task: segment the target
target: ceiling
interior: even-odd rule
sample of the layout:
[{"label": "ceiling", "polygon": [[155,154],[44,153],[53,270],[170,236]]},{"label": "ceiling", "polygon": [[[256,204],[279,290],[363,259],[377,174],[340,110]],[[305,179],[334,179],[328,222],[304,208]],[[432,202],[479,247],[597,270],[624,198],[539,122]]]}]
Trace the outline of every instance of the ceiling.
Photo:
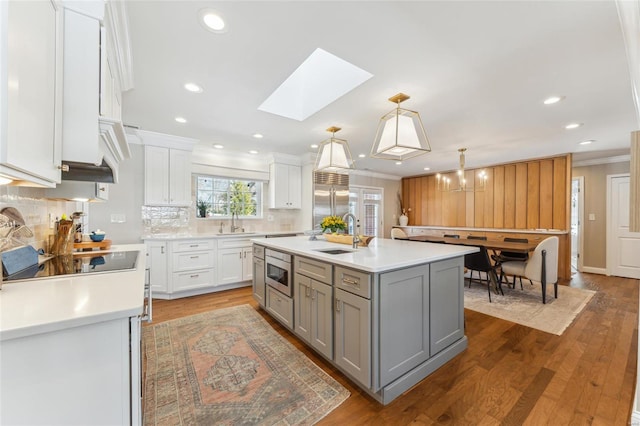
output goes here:
[{"label": "ceiling", "polygon": [[[626,54],[615,3],[611,1],[424,2],[242,1],[203,2],[146,0],[127,2],[133,63],[134,88],[123,94],[123,122],[141,129],[195,138],[205,147],[222,143],[225,152],[244,157],[251,150],[301,155],[316,151],[310,147],[331,136],[324,130],[333,125],[343,128],[336,136],[348,140],[357,168],[402,177],[458,168],[458,148],[466,147],[466,168],[471,168],[571,152],[593,157],[596,150],[618,155],[629,152],[629,133],[640,128],[633,101]],[[301,122],[258,110],[265,99],[318,47],[371,73],[373,77]],[[412,97],[401,106],[419,112],[433,151],[400,164],[368,157],[380,117],[395,107],[387,99],[400,91]],[[207,31],[198,21],[199,9],[215,8],[227,21],[228,31],[222,35]],[[191,81],[205,88],[202,93],[189,93],[182,86]],[[552,95],[564,96],[563,102],[544,106],[543,100]],[[563,127],[570,122],[584,123],[572,131]],[[173,120],[179,116],[188,120],[183,125]],[[583,140],[596,140],[588,146],[578,145]],[[259,140],[252,137],[255,132],[265,135]]]}]

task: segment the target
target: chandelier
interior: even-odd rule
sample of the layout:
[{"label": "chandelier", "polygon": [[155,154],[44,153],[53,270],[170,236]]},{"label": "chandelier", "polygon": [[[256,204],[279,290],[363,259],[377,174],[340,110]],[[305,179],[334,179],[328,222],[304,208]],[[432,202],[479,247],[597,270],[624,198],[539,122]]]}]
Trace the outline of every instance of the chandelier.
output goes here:
[{"label": "chandelier", "polygon": [[346,140],[335,138],[335,133],[342,129],[341,128],[333,126],[325,130],[332,133],[331,138],[323,141],[320,145],[316,159],[314,171],[334,172],[352,169],[353,167],[353,160]]},{"label": "chandelier", "polygon": [[467,184],[467,180],[465,176],[465,171],[464,167],[465,163],[465,154],[466,148],[462,148],[458,149],[459,154],[459,164],[460,166],[456,173],[458,182],[457,187],[452,187],[451,178],[440,174],[441,173],[436,174],[436,181],[437,191],[454,192],[464,191],[469,192],[480,191],[484,191],[488,177],[487,173],[484,169],[478,172],[478,185],[469,188]]}]

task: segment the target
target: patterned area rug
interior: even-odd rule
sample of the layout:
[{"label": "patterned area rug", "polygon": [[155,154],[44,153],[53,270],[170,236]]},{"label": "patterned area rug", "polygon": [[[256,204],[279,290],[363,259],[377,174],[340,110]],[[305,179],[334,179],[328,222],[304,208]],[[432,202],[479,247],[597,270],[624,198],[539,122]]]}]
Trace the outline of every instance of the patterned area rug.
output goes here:
[{"label": "patterned area rug", "polygon": [[523,280],[523,289],[520,289],[519,281],[514,290],[503,284],[504,296],[492,294],[492,303],[489,303],[486,285],[473,282],[469,290],[467,281],[465,279],[464,302],[465,308],[557,335],[561,335],[564,331],[573,321],[594,295],[595,291],[570,287],[562,285],[558,285],[558,299],[553,298],[553,285],[547,285],[547,297],[546,304],[542,304],[542,297],[540,284],[531,285],[527,280]]},{"label": "patterned area rug", "polygon": [[146,359],[144,403],[144,425],[236,425],[243,424],[286,425],[313,424],[337,407],[350,395],[349,391],[318,367],[272,328],[250,305],[241,305],[178,319],[143,328],[143,343]]}]

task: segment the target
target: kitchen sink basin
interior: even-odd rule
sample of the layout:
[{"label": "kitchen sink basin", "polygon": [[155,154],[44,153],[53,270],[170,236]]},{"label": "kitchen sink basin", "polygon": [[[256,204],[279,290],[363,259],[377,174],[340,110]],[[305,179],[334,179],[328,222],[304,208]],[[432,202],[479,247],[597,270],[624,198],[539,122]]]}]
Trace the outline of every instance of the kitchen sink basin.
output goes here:
[{"label": "kitchen sink basin", "polygon": [[354,252],[354,250],[336,249],[317,249],[316,251],[334,255],[341,254],[350,253]]}]

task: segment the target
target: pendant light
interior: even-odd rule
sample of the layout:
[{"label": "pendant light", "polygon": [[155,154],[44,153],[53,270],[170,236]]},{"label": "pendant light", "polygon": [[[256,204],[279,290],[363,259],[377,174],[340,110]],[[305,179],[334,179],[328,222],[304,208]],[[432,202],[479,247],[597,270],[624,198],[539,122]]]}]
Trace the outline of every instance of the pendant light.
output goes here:
[{"label": "pendant light", "polygon": [[400,103],[411,98],[407,94],[399,93],[387,100],[397,104],[397,108],[384,115],[380,120],[371,153],[371,157],[401,161],[421,155],[431,151],[430,144],[427,137],[418,112],[400,108]]},{"label": "pendant light", "polygon": [[334,126],[325,130],[333,134],[330,138],[320,143],[314,170],[319,171],[334,172],[348,170],[353,168],[353,160],[346,140],[335,138],[335,133],[342,129]]},{"label": "pendant light", "polygon": [[458,177],[458,188],[450,188],[451,179],[438,173],[436,176],[437,189],[440,191],[454,192],[463,191],[471,192],[484,191],[488,177],[488,176],[485,170],[481,170],[478,174],[478,187],[467,188],[467,181],[465,175],[465,156],[466,148],[458,148],[459,156],[459,164],[460,166],[456,173]]}]

